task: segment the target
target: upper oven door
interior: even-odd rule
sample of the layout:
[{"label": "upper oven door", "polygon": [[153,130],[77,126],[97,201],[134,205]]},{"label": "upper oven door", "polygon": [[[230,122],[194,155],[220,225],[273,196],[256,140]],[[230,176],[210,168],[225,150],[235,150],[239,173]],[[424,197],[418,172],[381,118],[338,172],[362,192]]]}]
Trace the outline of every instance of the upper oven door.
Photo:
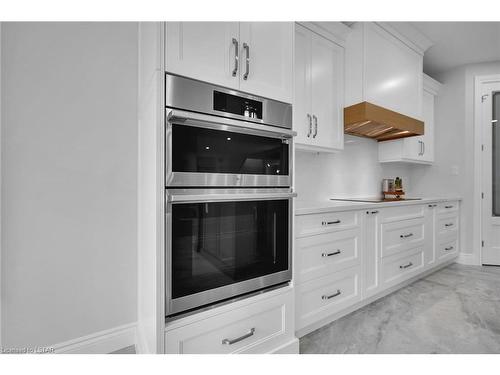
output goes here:
[{"label": "upper oven door", "polygon": [[291,186],[292,137],[294,133],[287,129],[283,129],[231,119],[178,110],[170,110],[168,114],[166,134],[166,179],[168,187],[285,187]]}]

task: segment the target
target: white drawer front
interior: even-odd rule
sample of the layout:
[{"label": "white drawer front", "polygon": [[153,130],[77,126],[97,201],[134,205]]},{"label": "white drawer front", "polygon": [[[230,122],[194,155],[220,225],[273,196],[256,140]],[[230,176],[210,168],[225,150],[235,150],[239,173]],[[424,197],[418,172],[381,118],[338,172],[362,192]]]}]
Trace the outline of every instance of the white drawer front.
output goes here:
[{"label": "white drawer front", "polygon": [[424,266],[424,254],[422,246],[417,248],[410,250],[404,254],[382,259],[382,270],[381,275],[383,284],[387,287],[400,282],[412,276],[421,271]]},{"label": "white drawer front", "polygon": [[446,213],[457,212],[459,208],[459,202],[457,201],[450,201],[452,202],[447,202],[439,203],[437,206],[437,213],[439,214]]},{"label": "white drawer front", "polygon": [[458,239],[456,238],[451,238],[453,239],[449,239],[446,241],[440,241],[437,245],[436,251],[437,253],[437,257],[438,261],[442,261],[455,256],[458,254]]},{"label": "white drawer front", "polygon": [[292,292],[271,298],[230,311],[209,317],[173,330],[167,330],[165,334],[166,352],[177,354],[218,354],[241,353],[265,353],[280,345],[285,340],[293,337],[293,301]]},{"label": "white drawer front", "polygon": [[353,268],[338,272],[332,275],[312,280],[297,286],[296,310],[297,314],[297,329],[300,329],[327,317],[361,300],[360,287],[360,267],[353,267]]},{"label": "white drawer front", "polygon": [[353,229],[344,231],[329,233],[308,237],[299,238],[296,242],[296,252],[297,266],[296,268],[297,282],[301,283],[309,280],[327,275],[338,270],[348,268],[360,263],[360,229]]},{"label": "white drawer front", "polygon": [[423,243],[424,239],[424,218],[419,218],[417,219],[410,219],[382,224],[382,257],[390,256],[416,246]]},{"label": "white drawer front", "polygon": [[415,218],[424,217],[425,205],[410,205],[406,206],[390,207],[385,207],[380,210],[380,219],[383,223],[403,220]]},{"label": "white drawer front", "polygon": [[458,216],[454,214],[449,215],[438,215],[436,222],[436,231],[439,237],[447,237],[454,234],[458,234]]},{"label": "white drawer front", "polygon": [[322,214],[300,215],[296,217],[296,227],[297,237],[300,237],[320,233],[354,228],[359,226],[359,212],[355,211],[347,211],[345,212],[335,212]]}]

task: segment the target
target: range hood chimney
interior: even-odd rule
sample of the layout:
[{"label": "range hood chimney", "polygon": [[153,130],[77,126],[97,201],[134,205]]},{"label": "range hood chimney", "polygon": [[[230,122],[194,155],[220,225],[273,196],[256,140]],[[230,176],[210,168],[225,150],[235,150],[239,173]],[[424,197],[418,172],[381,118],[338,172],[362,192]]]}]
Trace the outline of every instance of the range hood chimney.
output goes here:
[{"label": "range hood chimney", "polygon": [[362,102],[357,104],[344,108],[344,129],[346,134],[371,138],[379,141],[384,141],[420,135],[424,135],[424,122],[388,109],[373,104],[368,102]]}]

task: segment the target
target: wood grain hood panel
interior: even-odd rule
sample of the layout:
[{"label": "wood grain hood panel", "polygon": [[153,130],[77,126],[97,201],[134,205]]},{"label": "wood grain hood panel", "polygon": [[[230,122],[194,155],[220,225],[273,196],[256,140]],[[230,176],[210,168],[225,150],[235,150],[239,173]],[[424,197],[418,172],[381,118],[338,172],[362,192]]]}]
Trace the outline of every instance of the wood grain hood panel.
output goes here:
[{"label": "wood grain hood panel", "polygon": [[384,141],[420,135],[424,135],[424,122],[388,109],[373,104],[368,102],[362,102],[351,106],[344,108],[344,129],[346,134],[371,138],[380,141]]}]

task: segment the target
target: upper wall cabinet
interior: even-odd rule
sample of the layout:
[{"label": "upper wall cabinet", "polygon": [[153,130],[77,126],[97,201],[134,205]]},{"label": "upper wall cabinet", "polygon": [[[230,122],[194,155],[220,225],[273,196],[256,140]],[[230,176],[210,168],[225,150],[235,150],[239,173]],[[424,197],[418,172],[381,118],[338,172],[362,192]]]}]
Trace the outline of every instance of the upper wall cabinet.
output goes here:
[{"label": "upper wall cabinet", "polygon": [[251,22],[247,23],[229,22],[166,22],[166,68],[168,72],[188,77],[257,95],[289,103],[292,103],[293,83],[293,37],[294,27],[292,22]]},{"label": "upper wall cabinet", "polygon": [[347,38],[346,51],[346,107],[365,101],[369,102],[417,119],[422,119],[422,82],[423,52],[417,47],[393,30],[380,24],[368,22],[360,22],[352,25],[352,31]]},{"label": "upper wall cabinet", "polygon": [[435,98],[437,95],[441,84],[427,75],[423,74],[423,95],[422,93],[423,107],[424,135],[389,141],[379,142],[379,162],[401,162],[423,164],[432,164],[434,161],[434,150],[435,118],[434,114]]},{"label": "upper wall cabinet", "polygon": [[293,116],[294,130],[297,131],[296,146],[299,149],[322,152],[334,152],[343,149],[344,142],[343,119],[344,65],[344,47],[301,25],[297,24],[295,28],[295,74]]}]

